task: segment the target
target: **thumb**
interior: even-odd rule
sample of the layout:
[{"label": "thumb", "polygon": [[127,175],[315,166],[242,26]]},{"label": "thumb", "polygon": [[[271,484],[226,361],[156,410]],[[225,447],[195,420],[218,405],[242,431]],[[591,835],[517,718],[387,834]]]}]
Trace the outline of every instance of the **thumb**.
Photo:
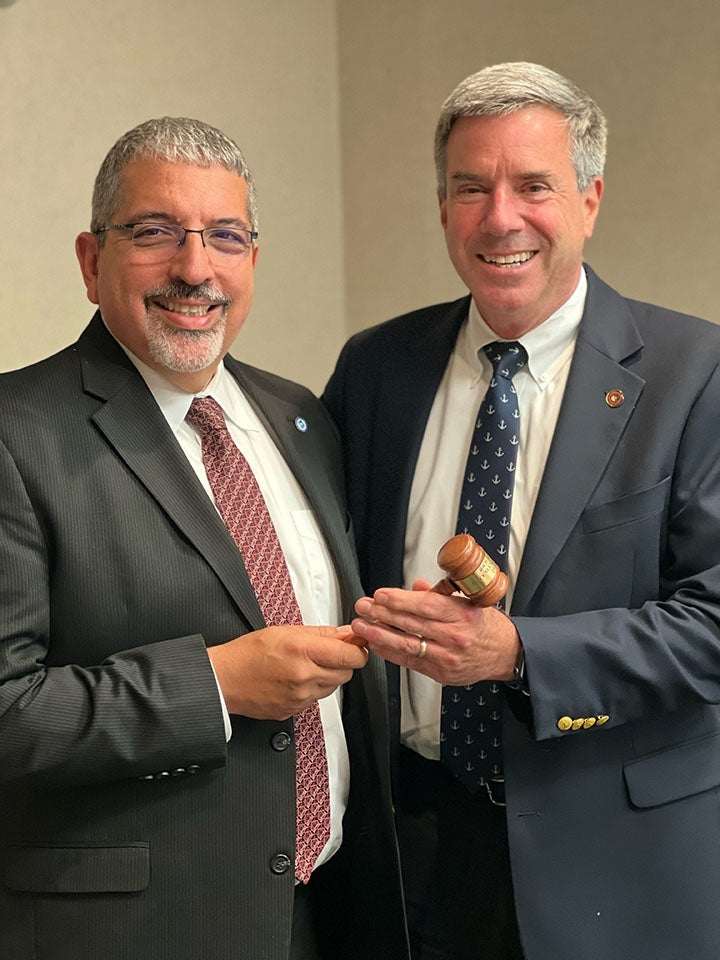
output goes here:
[{"label": "thumb", "polygon": [[424,579],[420,578],[415,580],[412,584],[412,591],[428,591],[432,589],[432,584],[428,581]]}]

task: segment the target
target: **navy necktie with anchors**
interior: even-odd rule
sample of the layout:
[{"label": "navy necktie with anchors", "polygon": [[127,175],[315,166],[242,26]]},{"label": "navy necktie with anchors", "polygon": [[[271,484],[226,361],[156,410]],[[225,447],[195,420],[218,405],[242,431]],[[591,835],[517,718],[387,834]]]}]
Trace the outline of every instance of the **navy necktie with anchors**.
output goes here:
[{"label": "navy necktie with anchors", "polygon": [[[494,367],[491,382],[481,403],[470,447],[460,501],[456,533],[470,533],[505,573],[508,569],[509,534],[516,461],[520,432],[520,416],[513,376],[527,361],[527,352],[519,342],[495,341],[482,348]],[[465,687],[447,686],[443,688],[441,726],[441,759],[456,777],[472,794],[485,789],[493,803],[499,803],[503,779],[502,770],[500,682],[481,681]]]}]

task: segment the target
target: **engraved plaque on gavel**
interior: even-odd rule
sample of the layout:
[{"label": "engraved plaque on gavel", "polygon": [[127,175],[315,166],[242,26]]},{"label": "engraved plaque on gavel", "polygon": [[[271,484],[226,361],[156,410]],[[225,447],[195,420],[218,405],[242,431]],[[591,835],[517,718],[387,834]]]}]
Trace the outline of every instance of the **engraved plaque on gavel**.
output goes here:
[{"label": "engraved plaque on gavel", "polygon": [[446,542],[441,548],[437,556],[438,565],[444,570],[447,576],[433,587],[432,591],[451,596],[456,590],[463,594],[474,604],[481,606],[494,606],[505,594],[508,587],[508,580],[506,575],[476,542],[473,537],[467,534],[458,534]]}]

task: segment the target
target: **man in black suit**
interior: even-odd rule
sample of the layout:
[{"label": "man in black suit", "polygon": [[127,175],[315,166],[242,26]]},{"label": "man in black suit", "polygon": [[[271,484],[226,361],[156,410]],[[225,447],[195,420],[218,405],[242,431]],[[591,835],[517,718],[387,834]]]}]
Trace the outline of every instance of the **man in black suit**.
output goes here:
[{"label": "man in black suit", "polygon": [[[606,123],[595,102],[566,79],[539,64],[515,63],[492,66],[464,80],[444,104],[435,138],[441,219],[451,259],[471,296],[408,314],[355,336],[345,348],[324,397],[343,435],[350,502],[365,588],[372,596],[359,601],[356,633],[401,670],[391,668],[394,723],[403,743],[399,751],[398,826],[416,958],[563,960],[715,960],[720,954],[720,919],[715,892],[720,884],[720,482],[720,330],[712,324],[620,296],[583,265],[583,243],[592,233],[602,194]],[[489,553],[509,530],[509,539],[497,553],[510,579],[505,612],[425,589],[442,576],[435,557],[444,541],[467,528]]]},{"label": "man in black suit", "polygon": [[[226,352],[250,310],[257,232],[254,186],[238,146],[218,130],[196,120],[166,118],[146,122],[123,136],[108,153],[95,182],[91,231],[78,236],[76,248],[89,299],[100,309],[75,344],[39,364],[0,377],[0,956],[13,960],[275,960],[407,955],[389,792],[384,674],[381,662],[349,640],[347,623],[360,590],[347,528],[337,436],[323,408],[305,388],[231,359]],[[192,417],[197,405],[221,413],[210,438],[229,440],[221,461],[207,459],[205,428]],[[226,504],[252,490],[241,516]],[[312,832],[296,861],[296,840],[310,823]],[[308,735],[296,763],[300,715]],[[228,483],[228,463],[242,472],[242,482]],[[313,801],[296,810],[296,788]],[[260,531],[264,542],[237,548]]]}]

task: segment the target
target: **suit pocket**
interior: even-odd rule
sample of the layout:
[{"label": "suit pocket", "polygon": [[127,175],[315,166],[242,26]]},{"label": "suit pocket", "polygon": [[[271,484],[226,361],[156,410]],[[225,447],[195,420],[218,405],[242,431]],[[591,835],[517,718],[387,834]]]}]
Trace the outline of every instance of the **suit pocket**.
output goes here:
[{"label": "suit pocket", "polygon": [[9,889],[19,892],[70,894],[138,892],[148,886],[150,875],[150,848],[148,843],[139,843],[98,845],[64,845],[14,844],[7,847],[3,856],[2,873],[3,881]]},{"label": "suit pocket", "polygon": [[637,492],[613,501],[589,507],[583,512],[582,525],[584,533],[593,533],[616,526],[641,520],[659,514],[664,508],[670,488],[671,477],[667,477],[651,488]]},{"label": "suit pocket", "polygon": [[720,786],[720,734],[714,734],[674,746],[624,764],[624,775],[631,802],[638,808],[651,807],[683,798]]}]

